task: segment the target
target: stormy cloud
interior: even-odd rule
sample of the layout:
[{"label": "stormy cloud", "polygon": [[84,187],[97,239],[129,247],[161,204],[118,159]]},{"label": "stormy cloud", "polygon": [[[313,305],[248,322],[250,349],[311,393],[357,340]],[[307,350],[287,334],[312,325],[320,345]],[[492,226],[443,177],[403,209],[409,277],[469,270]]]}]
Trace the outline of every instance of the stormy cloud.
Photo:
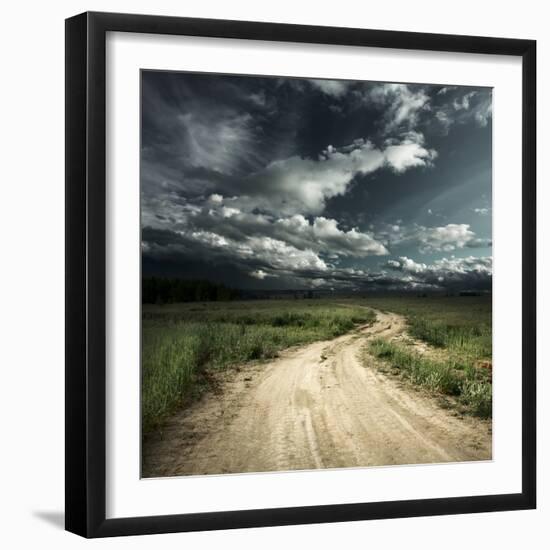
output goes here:
[{"label": "stormy cloud", "polygon": [[492,106],[490,89],[431,84],[412,84],[258,77],[174,72],[142,71],[142,123],[141,174],[142,263],[144,274],[211,279],[242,289],[409,290],[423,289],[446,290],[490,289],[492,276],[491,191]]}]

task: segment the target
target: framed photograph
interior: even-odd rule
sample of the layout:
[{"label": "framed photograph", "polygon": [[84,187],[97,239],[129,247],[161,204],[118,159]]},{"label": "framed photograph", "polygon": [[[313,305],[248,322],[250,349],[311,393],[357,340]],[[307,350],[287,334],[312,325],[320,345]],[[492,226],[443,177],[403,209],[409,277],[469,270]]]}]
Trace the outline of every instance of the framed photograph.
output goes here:
[{"label": "framed photograph", "polygon": [[66,529],[83,536],[96,537],[528,509],[536,504],[535,389],[535,323],[536,43],[527,40],[86,12],[66,20]]}]

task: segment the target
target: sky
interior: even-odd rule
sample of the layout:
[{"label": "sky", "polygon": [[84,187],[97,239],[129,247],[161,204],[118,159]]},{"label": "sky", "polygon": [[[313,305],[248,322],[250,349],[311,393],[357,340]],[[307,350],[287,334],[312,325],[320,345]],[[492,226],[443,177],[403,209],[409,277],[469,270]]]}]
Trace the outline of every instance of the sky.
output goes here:
[{"label": "sky", "polygon": [[313,289],[343,291],[407,290],[438,291],[490,290],[492,277],[491,204],[492,154],[492,89],[433,84],[303,79],[157,71],[142,71],[141,144],[142,275],[206,279],[242,289]]}]

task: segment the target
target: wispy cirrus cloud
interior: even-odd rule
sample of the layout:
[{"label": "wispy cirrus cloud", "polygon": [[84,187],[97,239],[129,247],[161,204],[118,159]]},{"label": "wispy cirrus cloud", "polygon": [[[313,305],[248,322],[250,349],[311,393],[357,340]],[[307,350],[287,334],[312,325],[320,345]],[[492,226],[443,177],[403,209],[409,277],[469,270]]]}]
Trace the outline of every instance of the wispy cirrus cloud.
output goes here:
[{"label": "wispy cirrus cloud", "polygon": [[[436,95],[433,102],[433,108],[435,115],[435,120],[439,123],[444,134],[448,133],[453,125],[462,125],[473,122],[477,127],[486,127],[492,116],[492,94],[490,89],[483,88],[467,91],[459,87],[444,87]],[[445,93],[441,92],[446,89]]]},{"label": "wispy cirrus cloud", "polygon": [[321,79],[310,79],[309,82],[311,86],[320,91],[328,96],[336,98],[340,98],[346,94],[352,84],[350,81],[339,80]]},{"label": "wispy cirrus cloud", "polygon": [[481,216],[486,216],[490,214],[491,210],[490,208],[486,207],[478,207],[473,209],[473,211],[477,214]]},{"label": "wispy cirrus cloud", "polygon": [[411,131],[417,128],[422,111],[430,109],[430,99],[425,90],[421,88],[414,90],[406,84],[382,84],[375,86],[369,91],[368,100],[381,105],[384,109],[385,132],[388,134],[397,131]]}]

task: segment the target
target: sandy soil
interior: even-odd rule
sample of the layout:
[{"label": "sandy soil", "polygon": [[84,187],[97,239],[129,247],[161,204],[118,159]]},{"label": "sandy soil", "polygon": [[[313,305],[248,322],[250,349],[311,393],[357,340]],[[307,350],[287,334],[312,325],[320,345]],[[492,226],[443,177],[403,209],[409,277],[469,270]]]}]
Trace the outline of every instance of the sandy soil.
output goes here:
[{"label": "sandy soil", "polygon": [[491,459],[491,422],[460,416],[441,407],[434,398],[378,371],[374,365],[374,359],[364,353],[365,340],[374,336],[396,339],[405,338],[405,319],[397,314],[377,312],[378,319],[373,325],[330,341],[323,341],[286,351],[273,362],[247,366],[220,374],[218,390],[194,405],[176,414],[159,433],[154,434],[144,442],[143,477],[252,472],[483,460]]}]

